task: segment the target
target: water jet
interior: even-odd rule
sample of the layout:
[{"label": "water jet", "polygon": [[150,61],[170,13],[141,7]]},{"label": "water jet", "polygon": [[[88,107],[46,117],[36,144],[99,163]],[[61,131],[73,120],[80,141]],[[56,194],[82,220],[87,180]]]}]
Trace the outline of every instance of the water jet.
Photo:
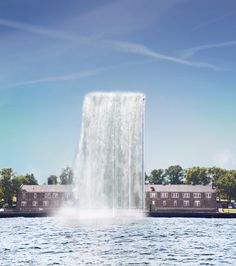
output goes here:
[{"label": "water jet", "polygon": [[89,209],[112,210],[113,213],[126,210],[143,210],[145,193],[144,188],[144,123],[145,97],[142,93],[120,92],[111,92],[107,93],[101,92],[94,92],[86,95],[84,99],[83,108],[81,134],[79,146],[74,163],[74,171],[75,179],[74,194],[78,209]]}]

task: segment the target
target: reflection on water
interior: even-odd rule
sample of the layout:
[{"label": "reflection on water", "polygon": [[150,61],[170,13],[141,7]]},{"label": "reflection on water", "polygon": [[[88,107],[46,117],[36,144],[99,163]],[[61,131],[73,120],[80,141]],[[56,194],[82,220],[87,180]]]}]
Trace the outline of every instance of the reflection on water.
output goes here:
[{"label": "reflection on water", "polygon": [[219,265],[223,264],[230,265],[236,265],[236,244],[235,219],[224,219],[167,218],[109,219],[109,221],[100,219],[99,222],[87,223],[73,220],[75,221],[68,223],[62,222],[58,217],[52,218],[20,218],[0,219],[1,236],[0,241],[0,265],[96,265],[126,265],[128,264],[139,265]]}]

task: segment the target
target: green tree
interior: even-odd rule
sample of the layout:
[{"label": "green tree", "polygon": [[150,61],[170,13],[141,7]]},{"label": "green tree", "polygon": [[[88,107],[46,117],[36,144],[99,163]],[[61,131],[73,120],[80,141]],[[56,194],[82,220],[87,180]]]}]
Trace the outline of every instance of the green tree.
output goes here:
[{"label": "green tree", "polygon": [[55,175],[50,175],[47,180],[48,181],[48,185],[54,185],[58,184],[58,177]]},{"label": "green tree", "polygon": [[68,166],[66,168],[62,169],[62,172],[60,176],[60,184],[72,184],[73,182],[73,177],[74,177],[72,169]]},{"label": "green tree", "polygon": [[38,182],[34,175],[35,174],[30,173],[32,174],[27,174],[25,175],[26,181],[26,183],[24,184],[31,185],[38,185]]},{"label": "green tree", "polygon": [[14,176],[12,180],[12,187],[13,195],[16,196],[17,196],[18,192],[19,192],[20,188],[25,182],[26,181],[25,176],[21,175],[19,176]]},{"label": "green tree", "polygon": [[225,175],[227,172],[227,170],[217,167],[211,167],[207,169],[207,173],[209,177],[211,180],[213,186],[216,186],[217,182],[217,181],[220,177]]},{"label": "green tree", "polygon": [[220,197],[221,198],[228,199],[226,200],[231,201],[232,199],[236,200],[236,171],[234,170],[230,170],[232,171],[226,171],[226,173],[218,178],[216,183],[217,187],[217,192],[219,193]]},{"label": "green tree", "polygon": [[185,178],[185,182],[188,184],[199,185],[197,184],[205,185],[209,184],[211,180],[208,174],[207,173],[207,169],[202,167],[192,167],[187,170]]},{"label": "green tree", "polygon": [[14,176],[12,180],[12,188],[14,196],[18,196],[17,195],[19,191],[21,186],[24,185],[38,185],[38,181],[36,179],[33,174],[28,174],[24,175]]},{"label": "green tree", "polygon": [[169,167],[165,170],[165,175],[167,179],[167,182],[171,184],[182,184],[183,182],[184,171],[182,167],[178,165],[174,165]]},{"label": "green tree", "polygon": [[158,184],[164,184],[165,182],[165,171],[162,169],[155,169],[151,171],[151,173],[150,177],[151,183]]},{"label": "green tree", "polygon": [[13,195],[12,184],[12,179],[14,176],[13,169],[11,168],[4,168],[0,170],[0,185],[3,195],[4,202],[10,206],[12,206],[12,199]]},{"label": "green tree", "polygon": [[1,186],[0,188],[0,202],[3,200],[4,196]]}]

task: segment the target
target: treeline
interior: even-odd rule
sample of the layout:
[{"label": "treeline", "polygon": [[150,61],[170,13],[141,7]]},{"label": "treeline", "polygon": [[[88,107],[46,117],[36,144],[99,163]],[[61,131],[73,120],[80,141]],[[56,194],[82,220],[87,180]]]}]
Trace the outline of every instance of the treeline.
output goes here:
[{"label": "treeline", "polygon": [[212,186],[216,188],[217,193],[219,200],[226,200],[230,201],[232,200],[236,200],[236,170],[228,170],[216,167],[210,167],[208,168],[195,166],[195,167],[184,169],[179,165],[174,165],[164,169],[155,169],[150,172],[150,175],[145,174],[145,179],[146,183],[155,184],[184,184],[203,185],[207,185],[211,184]]},{"label": "treeline", "polygon": [[[2,168],[4,169],[0,169],[0,207],[11,207],[15,205],[16,203],[16,198],[21,186],[24,185],[38,185],[38,181],[34,175],[33,173],[24,175],[17,175],[15,174],[13,169],[11,168]],[[71,184],[73,181],[73,172],[71,168],[70,167],[66,167],[64,168],[63,168],[61,173],[59,177],[55,175],[50,175],[47,179],[47,181],[48,185],[57,184]]]},{"label": "treeline", "polygon": [[74,176],[72,168],[68,167],[63,168],[61,174],[60,173],[59,177],[55,175],[50,175],[47,179],[48,186],[49,185],[53,185],[60,184],[64,185],[68,184],[72,184],[73,182]]}]

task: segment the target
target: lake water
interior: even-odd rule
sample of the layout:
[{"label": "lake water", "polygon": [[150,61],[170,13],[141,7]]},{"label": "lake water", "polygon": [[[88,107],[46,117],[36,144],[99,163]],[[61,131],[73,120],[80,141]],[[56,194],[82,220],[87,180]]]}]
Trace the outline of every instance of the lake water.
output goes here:
[{"label": "lake water", "polygon": [[56,217],[48,218],[18,218],[0,219],[1,236],[0,239],[0,265],[116,265],[224,265],[236,265],[236,233],[235,226],[236,220],[230,219],[163,218],[118,219],[114,220],[102,220],[93,223],[86,221],[82,222],[76,221],[71,221],[68,223]]}]

